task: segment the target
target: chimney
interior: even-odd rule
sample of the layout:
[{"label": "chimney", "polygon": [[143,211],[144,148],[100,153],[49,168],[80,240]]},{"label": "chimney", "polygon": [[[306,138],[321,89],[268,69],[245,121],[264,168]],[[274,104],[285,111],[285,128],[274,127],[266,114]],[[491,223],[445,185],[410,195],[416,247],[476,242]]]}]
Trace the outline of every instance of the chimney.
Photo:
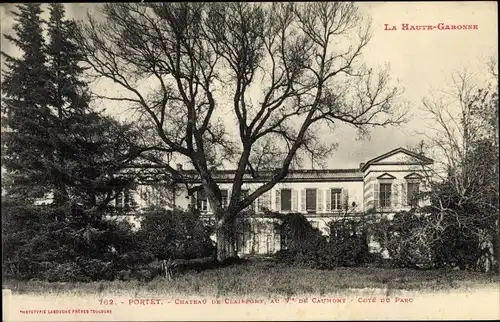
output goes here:
[{"label": "chimney", "polygon": [[183,169],[182,164],[178,163],[177,162],[176,167],[177,171],[182,171]]}]

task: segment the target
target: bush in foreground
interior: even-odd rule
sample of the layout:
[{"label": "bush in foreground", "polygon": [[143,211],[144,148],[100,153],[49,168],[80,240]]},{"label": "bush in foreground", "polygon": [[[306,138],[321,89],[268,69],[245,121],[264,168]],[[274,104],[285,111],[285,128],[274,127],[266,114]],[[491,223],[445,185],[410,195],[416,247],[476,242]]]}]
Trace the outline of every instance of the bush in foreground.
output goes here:
[{"label": "bush in foreground", "polygon": [[146,215],[141,229],[135,233],[127,222],[111,221],[73,204],[65,208],[55,208],[51,206],[27,207],[7,203],[2,205],[2,215],[4,223],[3,245],[4,249],[2,270],[6,278],[22,280],[36,279],[54,282],[84,282],[119,279],[126,280],[132,279],[151,280],[161,272],[161,260],[167,259],[171,256],[177,258],[195,258],[211,256],[214,249],[207,230],[197,214],[188,212],[151,209]]},{"label": "bush in foreground", "polygon": [[330,234],[329,239],[325,236],[317,229],[313,228],[309,221],[301,214],[287,214],[285,215],[278,215],[282,222],[278,227],[281,233],[282,249],[276,253],[275,257],[279,261],[287,264],[320,269],[332,269],[336,267],[347,266],[360,266],[373,260],[373,256],[369,254],[367,239],[364,228],[359,222],[348,220],[332,221],[329,226]]}]

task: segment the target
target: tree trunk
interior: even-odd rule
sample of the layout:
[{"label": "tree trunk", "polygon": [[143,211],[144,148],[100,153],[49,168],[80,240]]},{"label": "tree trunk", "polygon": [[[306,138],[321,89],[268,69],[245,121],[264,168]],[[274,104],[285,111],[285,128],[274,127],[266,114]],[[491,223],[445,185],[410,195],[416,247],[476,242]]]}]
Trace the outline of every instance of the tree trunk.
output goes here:
[{"label": "tree trunk", "polygon": [[233,230],[232,232],[232,227],[227,225],[221,226],[223,227],[218,227],[216,232],[217,248],[217,261],[223,262],[230,258],[237,258],[237,250],[235,246],[235,235]]},{"label": "tree trunk", "polygon": [[236,237],[235,229],[234,225],[230,226],[232,227],[229,231],[229,238],[230,242],[229,247],[229,257],[232,258],[237,258],[237,241]]},{"label": "tree trunk", "polygon": [[493,234],[492,243],[493,241],[493,256],[494,260],[493,261],[493,265],[492,269],[495,273],[500,274],[500,226],[498,221],[496,224],[496,230]]},{"label": "tree trunk", "polygon": [[[216,232],[217,250],[217,262],[223,262],[230,258],[236,258],[237,254],[235,232],[235,226],[234,221],[230,220],[218,225]],[[220,216],[216,216],[217,220],[219,220]]]}]

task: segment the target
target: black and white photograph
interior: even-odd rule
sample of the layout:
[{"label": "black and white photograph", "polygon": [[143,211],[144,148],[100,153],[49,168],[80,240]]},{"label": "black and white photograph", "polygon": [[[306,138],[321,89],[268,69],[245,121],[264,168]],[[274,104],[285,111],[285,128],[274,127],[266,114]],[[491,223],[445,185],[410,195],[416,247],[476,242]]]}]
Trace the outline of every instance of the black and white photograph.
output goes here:
[{"label": "black and white photograph", "polygon": [[156,2],[144,1],[117,3],[1,3],[1,184],[3,321],[70,321],[323,320],[500,319],[499,117],[498,112],[498,3],[485,1],[438,2]]}]

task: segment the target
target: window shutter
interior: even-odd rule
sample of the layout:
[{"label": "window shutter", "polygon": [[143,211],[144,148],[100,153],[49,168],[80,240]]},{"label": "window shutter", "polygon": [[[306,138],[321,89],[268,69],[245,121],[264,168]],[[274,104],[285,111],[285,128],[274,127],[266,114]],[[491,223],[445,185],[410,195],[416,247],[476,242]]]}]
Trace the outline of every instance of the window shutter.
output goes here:
[{"label": "window shutter", "polygon": [[343,188],[342,190],[343,194],[343,198],[342,200],[344,208],[347,210],[349,209],[349,193],[347,188]]},{"label": "window shutter", "polygon": [[375,183],[374,186],[374,202],[373,204],[375,209],[379,208],[379,183]]},{"label": "window shutter", "polygon": [[279,212],[282,210],[281,207],[281,191],[280,189],[276,189],[275,192],[275,204],[276,208],[275,210]]},{"label": "window shutter", "polygon": [[404,205],[404,183],[400,183],[398,187],[399,194],[398,203],[400,207],[403,207]]},{"label": "window shutter", "polygon": [[271,210],[271,191],[268,191],[262,195],[261,202],[262,202],[261,209],[268,208],[266,209]]},{"label": "window shutter", "polygon": [[340,208],[338,209],[345,209],[345,189],[343,188],[341,189],[340,198]]},{"label": "window shutter", "polygon": [[398,208],[399,194],[399,190],[398,192],[399,185],[395,183],[394,182],[391,186],[391,208],[396,209],[394,208]]},{"label": "window shutter", "polygon": [[145,194],[146,201],[148,205],[152,205],[153,203],[153,195],[151,186],[147,186],[149,187],[146,187]]},{"label": "window shutter", "polygon": [[[253,201],[247,208],[248,210],[253,211],[256,209],[255,206],[255,201]],[[254,192],[249,189],[248,192],[247,196],[245,197],[247,198]]]},{"label": "window shutter", "polygon": [[406,182],[401,184],[402,192],[402,205],[404,206],[408,206],[407,197],[407,184]]},{"label": "window shutter", "polygon": [[303,212],[307,211],[306,210],[306,191],[305,189],[301,189],[301,209],[299,209]]},{"label": "window shutter", "polygon": [[259,206],[260,200],[260,196],[254,200],[253,203],[253,208],[255,212],[259,212],[260,210]]},{"label": "window shutter", "polygon": [[326,211],[331,211],[332,207],[331,206],[331,189],[325,189],[324,194],[325,194],[326,206]]},{"label": "window shutter", "polygon": [[130,208],[131,206],[131,190],[130,188],[126,188],[124,191],[124,205],[126,208]]},{"label": "window shutter", "polygon": [[154,195],[153,199],[154,197],[154,203],[157,207],[159,204],[159,194],[157,190],[158,189],[154,189],[153,188],[152,193]]},{"label": "window shutter", "polygon": [[317,206],[317,210],[318,212],[322,212],[323,210],[323,194],[321,190],[319,189],[316,190]]},{"label": "window shutter", "polygon": [[298,212],[298,191],[296,189],[292,189],[292,211],[294,212]]},{"label": "window shutter", "polygon": [[123,191],[123,204],[124,208],[128,208],[130,204],[129,197],[128,188],[125,188]]},{"label": "window shutter", "polygon": [[194,192],[191,196],[191,207],[193,210],[196,209],[196,197]]},{"label": "window shutter", "polygon": [[419,182],[418,181],[417,192],[416,191],[418,199],[417,201],[417,205],[420,206],[423,199],[421,195],[422,192],[421,187],[421,183]]},{"label": "window shutter", "polygon": [[257,212],[262,212],[263,204],[263,195],[261,195],[256,199],[257,207]]},{"label": "window shutter", "polygon": [[227,199],[225,207],[228,207],[231,199],[231,192],[233,192],[229,189],[227,189]]},{"label": "window shutter", "polygon": [[123,191],[122,191],[118,193],[115,200],[116,202],[116,207],[121,208],[123,205]]},{"label": "window shutter", "polygon": [[266,200],[267,196],[267,192],[266,192],[260,196],[260,202],[259,200],[260,206],[261,211],[265,211],[264,210],[267,206],[267,202]]},{"label": "window shutter", "polygon": [[131,189],[129,199],[130,199],[130,203],[131,207],[136,207],[138,206],[136,198],[137,192],[134,190],[133,192]]}]

